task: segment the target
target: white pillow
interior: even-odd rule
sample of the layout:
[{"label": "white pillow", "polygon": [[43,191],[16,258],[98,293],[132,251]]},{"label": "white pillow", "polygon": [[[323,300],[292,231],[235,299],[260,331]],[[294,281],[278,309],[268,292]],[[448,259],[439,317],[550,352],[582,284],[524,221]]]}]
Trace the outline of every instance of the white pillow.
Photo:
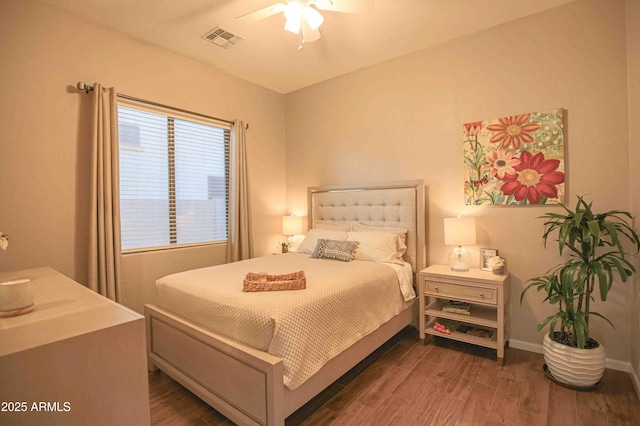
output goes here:
[{"label": "white pillow", "polygon": [[377,261],[397,263],[403,263],[402,257],[397,248],[399,243],[400,237],[396,234],[388,232],[381,232],[360,231],[356,232],[349,232],[347,235],[347,241],[358,241],[359,245],[355,253],[355,260]]},{"label": "white pillow", "polygon": [[297,253],[305,253],[312,254],[316,246],[319,239],[327,239],[332,240],[345,241],[348,233],[344,231],[328,230],[314,228],[314,229],[309,230],[304,239],[300,244],[297,249]]},{"label": "white pillow", "polygon": [[401,257],[405,254],[407,250],[406,241],[408,230],[404,228],[396,227],[380,227],[365,225],[358,223],[353,224],[353,231],[363,231],[384,232],[391,233],[399,236],[397,249]]},{"label": "white pillow", "polygon": [[343,223],[328,221],[316,221],[314,228],[317,229],[331,230],[340,231],[351,231],[353,223]]}]

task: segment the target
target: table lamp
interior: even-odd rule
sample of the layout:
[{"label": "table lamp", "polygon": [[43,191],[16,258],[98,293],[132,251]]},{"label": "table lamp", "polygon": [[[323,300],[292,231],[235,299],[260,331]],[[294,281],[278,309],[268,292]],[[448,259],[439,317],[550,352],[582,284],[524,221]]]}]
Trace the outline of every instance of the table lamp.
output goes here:
[{"label": "table lamp", "polygon": [[444,218],[444,229],[445,245],[453,245],[458,246],[449,253],[449,263],[452,271],[461,272],[467,272],[471,263],[471,256],[469,251],[461,246],[476,244],[476,225],[475,218],[471,217],[463,217],[459,215],[456,218]]},{"label": "table lamp", "polygon": [[296,235],[303,234],[303,216],[282,216],[282,234],[286,235],[289,237]]},{"label": "table lamp", "polygon": [[291,240],[293,236],[303,234],[305,231],[303,219],[306,217],[302,216],[282,216],[282,233],[287,236],[286,242],[282,243],[282,253],[288,252],[289,247],[295,243]]}]

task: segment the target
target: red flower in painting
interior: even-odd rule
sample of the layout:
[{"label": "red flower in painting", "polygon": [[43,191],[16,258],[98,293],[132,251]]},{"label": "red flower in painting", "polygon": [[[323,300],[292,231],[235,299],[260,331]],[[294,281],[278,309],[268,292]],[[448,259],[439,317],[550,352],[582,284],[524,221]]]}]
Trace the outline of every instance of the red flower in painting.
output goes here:
[{"label": "red flower in painting", "polygon": [[463,133],[468,136],[475,136],[478,134],[482,127],[482,121],[477,121],[479,122],[473,122],[464,124],[463,127]]},{"label": "red flower in painting", "polygon": [[525,124],[529,118],[531,114],[522,114],[524,115],[500,118],[498,124],[492,124],[486,127],[489,130],[499,132],[490,139],[490,143],[497,143],[502,142],[502,147],[506,149],[511,143],[515,150],[519,149],[522,142],[533,142],[533,137],[527,133],[540,129],[540,123],[531,123]]},{"label": "red flower in painting", "polygon": [[543,196],[549,198],[557,198],[558,194],[556,185],[563,183],[565,178],[563,172],[556,171],[561,161],[553,159],[545,159],[543,153],[538,153],[534,155],[525,150],[520,157],[520,164],[514,167],[516,174],[505,174],[503,179],[504,183],[501,188],[502,192],[506,195],[513,195],[517,201],[521,201],[526,198],[530,204],[538,204]]}]

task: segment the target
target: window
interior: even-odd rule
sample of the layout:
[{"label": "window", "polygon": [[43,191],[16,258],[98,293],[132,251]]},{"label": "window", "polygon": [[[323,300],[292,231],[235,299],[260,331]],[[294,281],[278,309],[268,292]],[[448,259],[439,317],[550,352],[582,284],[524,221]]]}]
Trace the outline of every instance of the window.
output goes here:
[{"label": "window", "polygon": [[118,134],[119,140],[119,145],[129,147],[140,147],[140,129],[138,125],[126,123],[119,123],[119,130]]},{"label": "window", "polygon": [[[119,102],[118,111],[118,121],[120,140],[120,193],[121,235],[123,251],[136,251],[141,249],[174,247],[180,245],[226,241],[228,221],[229,153],[230,127],[226,123],[204,120],[199,117],[134,103]],[[133,146],[137,149],[121,149]]]}]

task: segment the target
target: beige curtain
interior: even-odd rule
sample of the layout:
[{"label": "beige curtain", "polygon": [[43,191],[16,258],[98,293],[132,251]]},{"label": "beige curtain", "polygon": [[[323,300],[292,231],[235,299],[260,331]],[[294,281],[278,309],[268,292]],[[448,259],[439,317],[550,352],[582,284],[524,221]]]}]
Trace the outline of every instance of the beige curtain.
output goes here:
[{"label": "beige curtain", "polygon": [[251,218],[249,194],[248,172],[246,146],[246,127],[244,122],[235,120],[231,130],[230,151],[229,223],[227,249],[227,263],[245,259],[253,257]]},{"label": "beige curtain", "polygon": [[114,88],[104,88],[99,84],[95,84],[92,94],[92,114],[93,118],[92,141],[91,190],[89,258],[89,288],[115,301],[120,301],[119,285],[121,246],[120,236],[119,203],[119,166],[117,112],[116,92]]}]

